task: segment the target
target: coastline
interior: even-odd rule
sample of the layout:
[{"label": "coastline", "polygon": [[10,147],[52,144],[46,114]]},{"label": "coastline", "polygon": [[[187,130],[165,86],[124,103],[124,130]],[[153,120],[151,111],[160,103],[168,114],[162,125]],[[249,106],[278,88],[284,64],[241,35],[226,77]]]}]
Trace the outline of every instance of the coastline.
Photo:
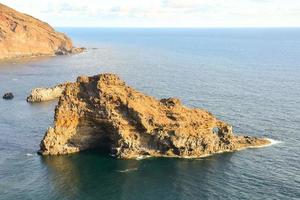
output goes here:
[{"label": "coastline", "polygon": [[15,62],[20,61],[31,60],[31,59],[33,60],[37,58],[48,58],[55,57],[58,55],[48,54],[42,54],[38,55],[37,54],[33,55],[22,55],[18,56],[10,57],[1,58],[0,60],[0,64],[3,63]]},{"label": "coastline", "polygon": [[60,56],[67,56],[79,54],[86,52],[87,50],[85,47],[82,51],[71,53],[66,54],[62,55],[54,54],[31,54],[25,55],[27,54],[21,55],[20,55],[9,57],[0,58],[0,64],[2,63],[11,62],[27,60],[27,59],[29,60],[39,58],[50,58]]},{"label": "coastline", "polygon": [[271,143],[268,144],[256,146],[252,146],[244,147],[239,149],[233,150],[228,150],[220,151],[210,154],[205,154],[201,156],[187,156],[183,157],[177,156],[148,156],[150,155],[144,156],[139,156],[134,160],[141,160],[145,159],[158,157],[167,158],[175,158],[192,159],[200,159],[212,156],[216,154],[227,153],[233,152],[240,151],[248,149],[255,149],[267,147],[282,143],[282,141],[280,141],[268,138],[261,138],[267,140]]}]

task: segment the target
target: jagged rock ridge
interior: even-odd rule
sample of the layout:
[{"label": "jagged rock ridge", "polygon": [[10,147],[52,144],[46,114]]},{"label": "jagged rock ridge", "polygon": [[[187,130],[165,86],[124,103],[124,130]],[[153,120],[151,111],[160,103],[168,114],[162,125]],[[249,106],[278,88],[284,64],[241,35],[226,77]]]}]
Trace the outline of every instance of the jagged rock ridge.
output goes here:
[{"label": "jagged rock ridge", "polygon": [[65,34],[57,32],[48,24],[37,19],[31,16],[21,13],[0,3],[0,59],[9,59],[23,57],[28,57],[46,55],[63,55],[71,53],[77,53],[82,52],[85,48],[74,48],[72,42]]},{"label": "jagged rock ridge", "polygon": [[83,76],[79,77],[75,83],[66,85],[55,111],[54,127],[48,129],[41,143],[39,152],[44,155],[56,155],[72,153],[88,149],[99,148],[105,149],[115,156],[121,158],[138,158],[142,156],[157,156],[174,157],[195,158],[225,151],[230,151],[239,150],[244,148],[262,146],[270,143],[268,140],[245,136],[235,136],[232,131],[232,127],[224,122],[217,119],[209,112],[201,109],[190,109],[181,104],[180,100],[173,98],[158,100],[150,96],[147,96],[133,89],[125,84],[118,76],[111,74],[102,74],[91,77],[87,77]]}]

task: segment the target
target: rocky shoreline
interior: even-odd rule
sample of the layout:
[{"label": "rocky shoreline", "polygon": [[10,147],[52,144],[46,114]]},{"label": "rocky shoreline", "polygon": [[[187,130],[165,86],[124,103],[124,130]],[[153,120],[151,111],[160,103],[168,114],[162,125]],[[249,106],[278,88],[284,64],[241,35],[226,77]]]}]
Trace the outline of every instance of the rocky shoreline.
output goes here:
[{"label": "rocky shoreline", "polygon": [[137,159],[149,157],[167,157],[190,158],[199,158],[222,152],[227,152],[241,150],[247,148],[263,147],[272,143],[268,139],[246,136],[234,135],[231,126],[224,122],[215,118],[210,112],[200,109],[191,109],[184,106],[179,99],[173,98],[162,99],[158,100],[152,97],[143,94],[126,85],[117,75],[111,74],[101,74],[90,77],[83,76],[79,77],[76,82],[66,84],[55,110],[54,127],[48,129],[41,143],[39,153],[43,155],[59,155],[73,153],[90,149],[101,149],[118,158],[133,159]]},{"label": "rocky shoreline", "polygon": [[0,3],[0,60],[8,60],[42,56],[68,55],[69,54],[80,53],[86,50],[83,47],[79,48],[74,47],[72,41],[65,34],[55,31],[50,25],[35,18],[26,14],[21,13]]}]

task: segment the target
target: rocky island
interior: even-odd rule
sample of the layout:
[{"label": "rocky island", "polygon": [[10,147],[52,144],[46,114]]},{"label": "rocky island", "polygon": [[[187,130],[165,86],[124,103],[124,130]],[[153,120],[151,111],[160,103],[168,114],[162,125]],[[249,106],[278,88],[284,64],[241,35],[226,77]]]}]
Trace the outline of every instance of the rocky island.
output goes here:
[{"label": "rocky island", "polygon": [[215,117],[207,111],[200,109],[194,109],[188,108],[181,103],[179,99],[173,98],[162,99],[158,100],[150,96],[148,96],[126,85],[117,75],[111,74],[102,74],[91,77],[83,76],[78,77],[75,83],[66,84],[55,110],[54,127],[48,129],[40,145],[39,153],[43,155],[59,155],[72,153],[90,149],[102,149],[114,156],[120,158],[133,159],[145,157],[167,157],[196,158],[222,152],[234,151],[252,147],[260,147],[271,143],[267,139],[245,136],[234,135],[231,126]]},{"label": "rocky island", "polygon": [[50,25],[35,18],[31,16],[21,13],[0,3],[0,60],[17,58],[24,57],[47,56],[58,55],[62,55],[82,52],[85,48],[77,48],[73,47],[72,41],[65,34],[55,31]]},{"label": "rocky island", "polygon": [[59,98],[64,90],[67,84],[70,84],[68,83],[64,83],[52,87],[46,88],[35,88],[31,90],[30,95],[26,98],[27,102],[39,102],[48,101]]}]

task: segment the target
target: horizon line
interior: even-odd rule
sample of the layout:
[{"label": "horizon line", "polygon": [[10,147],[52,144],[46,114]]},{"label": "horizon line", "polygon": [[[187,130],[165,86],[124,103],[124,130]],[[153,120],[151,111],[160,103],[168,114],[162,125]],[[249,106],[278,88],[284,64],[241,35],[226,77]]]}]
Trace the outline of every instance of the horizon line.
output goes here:
[{"label": "horizon line", "polygon": [[59,28],[121,28],[126,28],[139,29],[137,28],[146,29],[247,29],[251,28],[256,29],[275,28],[273,29],[280,28],[300,28],[300,26],[256,26],[246,26],[242,27],[238,26],[226,27],[219,26],[221,27],[165,27],[155,26],[151,27],[145,26],[146,27],[132,26],[54,26],[52,27]]}]

